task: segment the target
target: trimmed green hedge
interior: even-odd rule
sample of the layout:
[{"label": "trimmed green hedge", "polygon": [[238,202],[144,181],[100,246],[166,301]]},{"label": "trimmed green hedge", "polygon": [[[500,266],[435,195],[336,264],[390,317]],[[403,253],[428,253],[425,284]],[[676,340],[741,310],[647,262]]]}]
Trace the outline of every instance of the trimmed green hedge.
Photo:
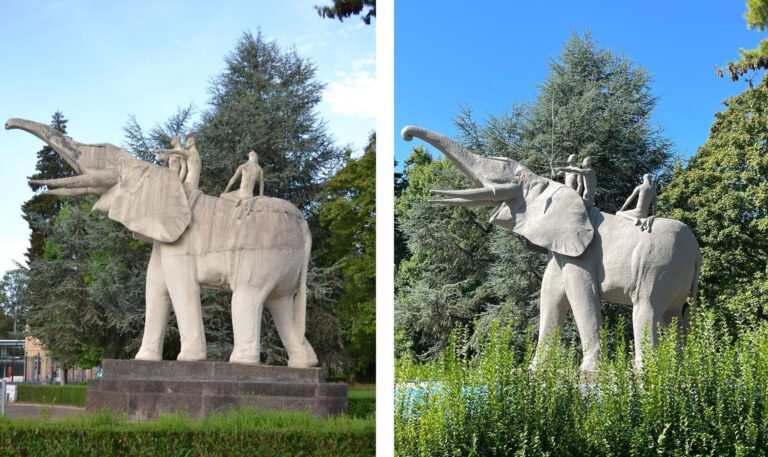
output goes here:
[{"label": "trimmed green hedge", "polygon": [[105,456],[294,456],[373,456],[375,452],[375,421],[343,417],[321,420],[304,413],[281,413],[243,409],[224,415],[195,420],[180,414],[165,416],[149,422],[128,423],[125,417],[102,413],[77,416],[54,422],[43,420],[16,420],[0,419],[0,448],[6,456],[67,456],[74,455]]},{"label": "trimmed green hedge", "polygon": [[86,384],[62,385],[35,385],[19,384],[17,387],[17,401],[24,402],[71,405],[80,406],[85,406],[86,392]]},{"label": "trimmed green hedge", "polygon": [[375,407],[376,403],[375,394],[375,390],[362,390],[358,391],[350,390],[348,393],[348,413],[350,417],[365,418],[369,418],[373,419],[375,416]]}]

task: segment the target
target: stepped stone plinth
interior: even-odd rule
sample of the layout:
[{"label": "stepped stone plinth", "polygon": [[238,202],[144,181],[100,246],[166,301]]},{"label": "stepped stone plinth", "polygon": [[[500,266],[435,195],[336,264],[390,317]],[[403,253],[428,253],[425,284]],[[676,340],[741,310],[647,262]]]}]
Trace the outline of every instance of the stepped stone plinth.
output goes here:
[{"label": "stepped stone plinth", "polygon": [[184,411],[191,417],[201,417],[209,414],[243,406],[285,411],[307,411],[322,418],[347,412],[347,385],[339,383],[326,383],[322,380],[320,368],[292,368],[280,366],[249,365],[221,362],[206,362],[115,360],[107,359],[102,362],[102,378],[88,381],[86,401],[86,412],[94,412],[107,407],[113,411],[126,413],[134,419],[143,420],[178,411]]}]

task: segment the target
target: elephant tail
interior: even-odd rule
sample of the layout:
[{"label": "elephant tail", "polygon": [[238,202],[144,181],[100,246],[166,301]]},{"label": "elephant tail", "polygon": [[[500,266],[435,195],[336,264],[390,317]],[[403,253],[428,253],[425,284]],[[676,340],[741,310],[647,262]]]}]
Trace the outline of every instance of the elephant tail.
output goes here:
[{"label": "elephant tail", "polygon": [[[700,274],[701,262],[701,257],[699,256],[694,265],[694,272],[690,289],[690,293],[692,297],[693,301],[693,307],[699,306],[698,305],[698,282]],[[691,311],[692,306],[685,302],[682,313],[683,328],[688,328],[690,322],[691,316]]]},{"label": "elephant tail", "polygon": [[302,269],[300,275],[297,293],[294,298],[293,309],[293,314],[296,327],[300,335],[304,336],[306,329],[307,284],[308,265],[310,260],[312,243],[311,234],[307,222],[303,220],[304,244],[304,258],[302,262]]}]

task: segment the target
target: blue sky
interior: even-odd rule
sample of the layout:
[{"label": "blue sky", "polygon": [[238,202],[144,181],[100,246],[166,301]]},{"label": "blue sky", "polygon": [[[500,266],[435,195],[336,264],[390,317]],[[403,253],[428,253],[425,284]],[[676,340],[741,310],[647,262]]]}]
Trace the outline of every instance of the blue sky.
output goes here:
[{"label": "blue sky", "polygon": [[743,15],[745,8],[744,1],[579,1],[497,1],[473,3],[464,1],[447,0],[439,2],[398,1],[395,10],[395,158],[401,164],[419,142],[405,143],[397,133],[404,125],[413,124],[454,136],[457,132],[451,120],[460,104],[470,106],[478,119],[484,119],[488,113],[502,113],[514,102],[535,100],[538,88],[548,72],[548,62],[559,55],[571,32],[589,31],[600,46],[625,55],[646,68],[652,77],[652,93],[660,98],[653,118],[675,143],[677,152],[685,157],[692,155],[706,141],[715,112],[723,109],[722,101],[748,88],[747,83],[717,78],[714,67],[736,59],[739,47],[754,48],[765,33],[747,30]]},{"label": "blue sky", "polygon": [[[262,0],[104,2],[93,0],[23,1],[3,0],[0,18],[0,122],[15,116],[48,124],[54,111],[61,110],[69,121],[67,134],[81,142],[106,142],[121,145],[128,116],[134,114],[141,125],[148,128],[173,114],[178,106],[196,105],[198,115],[206,109],[211,78],[223,70],[224,57],[230,53],[245,30],[260,31],[270,39],[277,39],[284,48],[295,47],[298,53],[316,63],[318,79],[328,84],[318,111],[339,144],[349,144],[360,151],[375,125],[375,47],[375,25],[365,26],[357,17],[341,22],[320,18],[312,6],[326,2],[311,0],[277,2]],[[12,260],[23,261],[28,242],[28,229],[19,207],[32,195],[24,179],[35,172],[36,153],[44,143],[25,132],[0,130],[0,215],[0,273],[13,267]]]}]

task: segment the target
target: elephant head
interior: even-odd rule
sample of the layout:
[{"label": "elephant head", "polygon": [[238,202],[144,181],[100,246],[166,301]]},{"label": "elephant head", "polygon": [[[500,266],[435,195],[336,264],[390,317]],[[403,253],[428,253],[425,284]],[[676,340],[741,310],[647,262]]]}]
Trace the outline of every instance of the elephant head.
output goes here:
[{"label": "elephant head", "polygon": [[511,230],[536,245],[557,253],[573,257],[581,255],[592,240],[594,232],[585,206],[580,196],[571,188],[537,175],[519,163],[510,159],[478,156],[442,134],[414,126],[407,126],[401,130],[402,139],[409,141],[416,137],[432,145],[445,154],[472,182],[476,188],[464,190],[433,190],[432,193],[453,198],[430,200],[430,202],[458,206],[500,206],[492,217],[491,222]]},{"label": "elephant head", "polygon": [[77,142],[46,125],[22,119],[9,119],[5,125],[5,129],[20,129],[28,132],[43,140],[67,162],[78,174],[72,177],[42,180],[30,180],[30,183],[48,186],[44,194],[64,196],[75,196],[96,194],[101,196],[92,209],[121,223],[141,238],[168,242],[172,242],[179,238],[191,221],[191,214],[187,197],[178,176],[168,169],[139,160],[126,151],[111,144],[85,144]]}]

